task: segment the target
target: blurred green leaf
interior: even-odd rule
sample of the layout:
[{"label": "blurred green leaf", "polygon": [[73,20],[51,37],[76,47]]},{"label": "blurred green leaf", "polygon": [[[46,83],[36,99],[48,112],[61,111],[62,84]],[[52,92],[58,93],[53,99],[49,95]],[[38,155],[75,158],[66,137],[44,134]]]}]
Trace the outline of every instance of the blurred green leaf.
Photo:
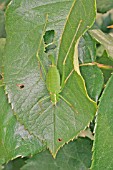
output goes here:
[{"label": "blurred green leaf", "polygon": [[[96,62],[100,64],[100,68],[103,73],[104,79],[105,85],[106,83],[110,77],[112,72],[113,72],[113,60],[112,60],[109,58],[107,53],[106,52],[105,50],[103,54],[103,55],[99,57],[97,57],[96,61],[98,61]],[[102,67],[103,66],[105,67]]]},{"label": "blurred green leaf", "polygon": [[95,38],[99,43],[103,45],[107,52],[110,58],[113,60],[113,38],[110,34],[106,34],[102,32],[102,31],[98,29],[93,29],[95,30],[90,30],[89,32],[93,38]]},{"label": "blurred green leaf", "polygon": [[93,149],[93,161],[91,170],[104,170],[104,169],[108,170],[112,170],[113,168],[113,131],[113,92],[113,75],[112,75],[107,84],[100,101],[98,111],[96,123],[95,128],[96,128],[95,133],[95,137]]},{"label": "blurred green leaf", "polygon": [[79,170],[83,169],[84,170],[88,170],[90,166],[91,162],[91,154],[92,142],[88,139],[78,138],[80,139],[78,139],[63,147],[59,152],[56,159],[53,159],[49,152],[47,151],[41,153],[26,161],[26,165],[25,165],[20,169],[23,170],[39,170],[37,169],[44,170]]},{"label": "blurred green leaf", "polygon": [[113,8],[113,1],[111,0],[97,0],[97,11],[101,13],[104,13]]},{"label": "blurred green leaf", "polygon": [[[100,59],[100,56],[101,58],[104,53],[105,51],[106,53],[104,46],[100,44],[98,46],[97,44],[96,53],[96,57],[97,55],[96,61],[99,56]],[[107,54],[107,56],[108,56],[108,55]]]},{"label": "blurred green leaf", "polygon": [[25,160],[21,158],[18,158],[14,160],[9,162],[9,163],[4,166],[3,170],[20,170],[21,167],[25,164]]},{"label": "blurred green leaf", "polygon": [[112,25],[113,21],[113,9],[104,14],[98,13],[97,14],[95,23],[93,27],[96,26],[94,27],[102,30],[102,31],[106,33],[113,32],[113,29],[106,28],[110,25]]},{"label": "blurred green leaf", "polygon": [[5,10],[8,4],[11,0],[0,0],[0,10]]},{"label": "blurred green leaf", "polygon": [[1,164],[0,166],[0,170],[3,170],[3,166]]}]

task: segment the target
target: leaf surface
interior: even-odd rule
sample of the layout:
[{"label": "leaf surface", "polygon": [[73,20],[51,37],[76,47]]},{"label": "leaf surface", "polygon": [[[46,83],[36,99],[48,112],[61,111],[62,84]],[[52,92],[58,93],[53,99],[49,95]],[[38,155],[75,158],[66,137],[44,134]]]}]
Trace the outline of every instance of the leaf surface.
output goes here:
[{"label": "leaf surface", "polygon": [[[45,145],[43,144],[32,135],[30,135],[28,131],[24,129],[24,126],[20,125],[19,121],[18,123],[14,115],[10,105],[8,102],[7,97],[5,94],[4,87],[0,87],[0,164],[3,164],[8,162],[8,161],[20,156],[26,156],[31,155],[37,153],[45,148]],[[2,62],[3,58],[3,54],[5,43],[5,39],[0,39],[0,68],[3,67],[3,63]],[[0,85],[3,85],[2,80],[0,80]],[[0,74],[2,73],[3,69],[0,69]]]},{"label": "leaf surface", "polygon": [[82,66],[80,70],[81,70],[81,73],[86,83],[86,87],[89,95],[93,100],[97,102],[101,92],[103,88],[104,82],[104,78],[102,72],[96,65],[91,65],[93,66]]},{"label": "leaf surface", "polygon": [[41,153],[26,161],[26,165],[25,165],[20,169],[23,170],[32,170],[30,169],[38,170],[36,169],[45,170],[64,170],[62,169],[69,170],[82,170],[80,169],[88,170],[90,166],[91,160],[91,151],[92,143],[89,139],[85,138],[86,139],[80,138],[63,147],[59,152],[56,159],[53,159],[49,152],[47,151]]},{"label": "leaf surface", "polygon": [[40,151],[44,148],[44,147],[40,141],[39,141],[31,135],[24,129],[24,126],[20,125],[15,118],[12,111],[10,106],[5,95],[4,90],[1,86],[0,88],[0,164],[2,164],[10,160],[20,156],[26,156],[31,155]]},{"label": "leaf surface", "polygon": [[100,101],[98,111],[96,123],[95,138],[93,149],[93,161],[92,165],[91,170],[101,170],[105,169],[108,170],[112,170],[113,168],[113,158],[112,160],[113,154],[113,118],[113,93],[112,95],[113,87],[113,75],[112,75],[107,84]]},{"label": "leaf surface", "polygon": [[113,8],[113,1],[109,0],[100,0],[102,1],[98,0],[97,1],[97,8],[98,12],[103,13],[104,13]]}]

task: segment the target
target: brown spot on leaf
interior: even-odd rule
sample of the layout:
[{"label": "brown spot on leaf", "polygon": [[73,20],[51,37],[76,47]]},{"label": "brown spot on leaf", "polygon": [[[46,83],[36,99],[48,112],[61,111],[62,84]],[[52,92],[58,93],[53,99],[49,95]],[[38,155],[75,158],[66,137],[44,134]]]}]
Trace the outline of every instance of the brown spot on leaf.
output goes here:
[{"label": "brown spot on leaf", "polygon": [[17,84],[17,86],[21,89],[23,89],[25,86],[22,84]]},{"label": "brown spot on leaf", "polygon": [[58,138],[58,142],[61,142],[63,140],[60,138]]}]

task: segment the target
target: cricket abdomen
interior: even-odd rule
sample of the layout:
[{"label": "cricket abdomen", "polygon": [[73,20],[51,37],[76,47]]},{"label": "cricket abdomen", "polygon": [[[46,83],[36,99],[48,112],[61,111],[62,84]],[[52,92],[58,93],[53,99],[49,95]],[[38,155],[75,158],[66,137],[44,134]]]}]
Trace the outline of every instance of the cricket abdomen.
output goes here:
[{"label": "cricket abdomen", "polygon": [[56,96],[58,95],[56,94],[59,94],[61,89],[60,84],[60,75],[58,70],[56,66],[54,65],[50,66],[50,67],[46,76],[46,84],[47,88],[50,93],[51,99],[53,103],[58,102],[55,100],[57,100]]}]

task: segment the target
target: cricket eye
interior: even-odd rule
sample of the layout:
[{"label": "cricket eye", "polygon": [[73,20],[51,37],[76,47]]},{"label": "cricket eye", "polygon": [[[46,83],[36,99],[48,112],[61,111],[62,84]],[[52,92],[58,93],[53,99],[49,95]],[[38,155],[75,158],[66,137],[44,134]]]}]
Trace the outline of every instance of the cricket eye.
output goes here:
[{"label": "cricket eye", "polygon": [[25,86],[22,84],[17,84],[17,86],[21,89],[23,89]]}]

